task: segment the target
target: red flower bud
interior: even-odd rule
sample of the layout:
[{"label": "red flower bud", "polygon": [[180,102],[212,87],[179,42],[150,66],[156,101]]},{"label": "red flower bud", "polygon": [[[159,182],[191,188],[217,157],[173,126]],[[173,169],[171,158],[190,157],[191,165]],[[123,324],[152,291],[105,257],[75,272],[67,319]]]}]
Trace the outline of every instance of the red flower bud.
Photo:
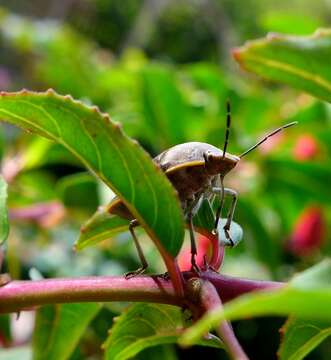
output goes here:
[{"label": "red flower bud", "polygon": [[303,135],[298,138],[293,151],[293,155],[296,160],[303,161],[312,159],[318,154],[319,150],[318,144],[316,140],[313,136],[309,134],[304,134],[306,135]]},{"label": "red flower bud", "polygon": [[322,208],[315,206],[311,206],[304,209],[304,210],[298,218],[291,236],[289,246],[289,250],[294,254],[300,256],[304,256],[311,255],[315,251],[319,249],[323,241],[324,236],[325,232],[325,223]]},{"label": "red flower bud", "polygon": [[[203,267],[204,263],[204,257],[208,254],[211,249],[211,245],[210,240],[206,237],[202,235],[198,234],[200,235],[197,238],[197,251],[196,262],[199,267]],[[178,263],[181,270],[182,271],[189,271],[191,268],[191,250],[190,246],[186,246],[181,252],[178,258]]]}]

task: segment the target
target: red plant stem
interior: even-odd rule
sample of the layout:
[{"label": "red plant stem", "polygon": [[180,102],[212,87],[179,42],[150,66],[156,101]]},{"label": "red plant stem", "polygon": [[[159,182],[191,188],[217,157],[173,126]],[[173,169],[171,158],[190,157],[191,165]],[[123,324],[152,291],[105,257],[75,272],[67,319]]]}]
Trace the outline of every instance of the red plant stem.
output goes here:
[{"label": "red plant stem", "polygon": [[[130,279],[124,277],[108,276],[99,276],[97,277],[65,278],[51,279],[46,279],[35,281],[12,281],[0,288],[0,313],[15,312],[36,306],[48,304],[83,302],[92,302],[97,301],[102,302],[117,301],[150,302],[170,304],[181,306],[185,300],[177,295],[172,286],[170,281],[158,276],[140,276]],[[276,288],[282,286],[282,283],[248,280],[223,276],[216,273],[208,272],[202,273],[202,278],[211,281],[225,302],[242,294],[250,291]],[[191,278],[193,273],[184,273],[185,278]]]},{"label": "red plant stem", "polygon": [[[226,302],[246,293],[249,292],[268,289],[275,289],[284,286],[284,283],[272,281],[254,280],[223,275],[211,271],[207,271],[200,274],[202,279],[210,281],[214,286],[218,292],[222,300],[222,302]],[[190,275],[185,273],[184,276],[186,277]]]},{"label": "red plant stem", "polygon": [[[216,330],[218,334],[223,341],[226,349],[232,360],[248,360],[248,358],[237,339],[229,322],[224,320],[217,326]],[[207,280],[195,279],[200,282],[200,291],[199,298],[200,305],[204,312],[205,313],[209,312],[221,307],[222,303],[220,297],[213,284]]]}]

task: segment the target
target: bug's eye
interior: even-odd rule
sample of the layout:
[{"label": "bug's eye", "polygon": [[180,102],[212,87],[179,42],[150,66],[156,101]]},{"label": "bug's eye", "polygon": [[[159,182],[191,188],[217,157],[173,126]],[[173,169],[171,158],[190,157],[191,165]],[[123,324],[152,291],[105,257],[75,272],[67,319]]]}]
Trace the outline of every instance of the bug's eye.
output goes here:
[{"label": "bug's eye", "polygon": [[206,163],[212,161],[214,157],[212,153],[208,151],[205,153],[204,154],[204,158]]}]

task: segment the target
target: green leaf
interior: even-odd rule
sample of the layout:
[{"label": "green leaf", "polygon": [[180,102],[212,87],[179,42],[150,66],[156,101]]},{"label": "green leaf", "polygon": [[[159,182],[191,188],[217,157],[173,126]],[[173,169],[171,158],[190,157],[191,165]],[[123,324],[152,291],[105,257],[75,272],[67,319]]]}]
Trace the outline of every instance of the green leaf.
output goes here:
[{"label": "green leaf", "polygon": [[4,243],[8,236],[9,232],[8,214],[7,209],[7,184],[3,178],[4,177],[0,176],[0,245]]},{"label": "green leaf", "polygon": [[296,318],[290,318],[282,329],[283,339],[279,351],[279,360],[301,360],[315,348],[324,340],[331,335],[331,321],[326,322],[313,320],[309,321]]},{"label": "green leaf", "polygon": [[[141,303],[132,305],[127,311],[117,318],[115,324],[110,331],[110,335],[105,344],[105,359],[118,360],[125,360],[134,356],[144,349],[158,345],[176,343],[178,338],[181,333],[184,323],[182,310],[177,307],[168,305],[146,304]],[[217,338],[213,337],[209,340],[200,341],[196,344],[221,348],[222,344]]]},{"label": "green leaf", "polygon": [[225,319],[232,320],[255,316],[276,315],[286,316],[291,315],[306,319],[327,320],[331,320],[330,304],[331,302],[331,259],[328,259],[295,277],[289,283],[278,289],[267,291],[258,291],[246,294],[224,305],[224,309],[218,309],[206,315],[187,331],[182,337],[180,343],[187,345],[192,344],[211,328],[216,326],[221,321]]},{"label": "green leaf", "polygon": [[330,65],[331,51],[331,29],[320,29],[310,36],[290,36],[275,34],[270,34],[266,38],[248,42],[247,44],[233,51],[233,55],[242,67],[259,75],[267,79],[287,84],[296,88],[307,92],[331,103],[331,69]]},{"label": "green leaf", "polygon": [[69,207],[80,208],[85,208],[93,211],[97,207],[99,203],[98,199],[97,184],[94,178],[90,174],[86,173],[76,173],[61,178],[56,185],[57,190],[65,206]]},{"label": "green leaf", "polygon": [[147,348],[135,356],[134,360],[155,360],[156,358],[159,360],[178,360],[174,346],[174,345],[158,345],[160,346],[150,347],[152,348]]},{"label": "green leaf", "polygon": [[215,216],[212,208],[208,199],[203,199],[203,200],[198,210],[193,219],[193,223],[196,228],[200,228],[206,230],[210,232],[214,229],[215,221]]},{"label": "green leaf", "polygon": [[76,250],[81,250],[84,248],[95,245],[100,242],[109,239],[115,235],[121,232],[128,230],[130,221],[122,218],[116,215],[111,215],[107,210],[107,206],[99,208],[95,214],[82,226],[80,235],[74,246]]},{"label": "green leaf", "polygon": [[150,158],[140,146],[124,134],[119,125],[111,121],[108,115],[100,113],[97,108],[86,106],[79,102],[75,101],[69,96],[61,96],[51,91],[44,93],[38,93],[23,91],[19,93],[2,93],[0,97],[0,115],[2,119],[29,131],[33,132],[62,144],[111,188],[121,199],[143,226],[155,243],[160,251],[176,256],[182,245],[184,233],[183,215],[174,190],[164,174],[158,170]]},{"label": "green leaf", "polygon": [[84,333],[88,325],[102,307],[97,303],[76,303],[78,304],[48,305],[40,308],[37,313],[33,338],[33,360],[50,359],[63,360],[68,359],[73,352],[81,337]]}]

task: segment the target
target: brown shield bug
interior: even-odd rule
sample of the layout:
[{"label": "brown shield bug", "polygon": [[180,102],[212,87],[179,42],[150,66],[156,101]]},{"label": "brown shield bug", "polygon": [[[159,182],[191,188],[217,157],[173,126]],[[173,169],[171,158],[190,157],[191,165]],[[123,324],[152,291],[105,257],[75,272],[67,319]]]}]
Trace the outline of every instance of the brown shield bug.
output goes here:
[{"label": "brown shield bug", "polygon": [[[195,259],[197,253],[193,223],[193,218],[199,209],[201,203],[204,198],[212,199],[219,196],[220,204],[216,212],[214,231],[212,232],[217,233],[217,229],[223,206],[225,196],[230,196],[232,200],[227,216],[226,222],[223,228],[227,241],[222,244],[233,246],[229,231],[234,213],[237,200],[237,195],[236,191],[224,187],[223,182],[225,175],[233,169],[241,159],[264,142],[270,137],[284,129],[296,124],[296,122],[292,122],[276,129],[262,139],[239,156],[233,155],[226,152],[229,138],[231,121],[230,104],[228,100],[227,105],[227,119],[224,145],[222,150],[210,144],[198,142],[190,142],[181,144],[174,146],[158,155],[153,160],[164,172],[176,190],[186,219],[190,235],[191,247],[191,262],[193,271],[199,271]],[[148,265],[134,231],[134,228],[139,224],[124,204],[119,198],[115,198],[109,205],[108,212],[131,220],[129,228],[135,243],[142,266],[134,272],[128,273],[127,276],[130,276],[142,273]]]}]

